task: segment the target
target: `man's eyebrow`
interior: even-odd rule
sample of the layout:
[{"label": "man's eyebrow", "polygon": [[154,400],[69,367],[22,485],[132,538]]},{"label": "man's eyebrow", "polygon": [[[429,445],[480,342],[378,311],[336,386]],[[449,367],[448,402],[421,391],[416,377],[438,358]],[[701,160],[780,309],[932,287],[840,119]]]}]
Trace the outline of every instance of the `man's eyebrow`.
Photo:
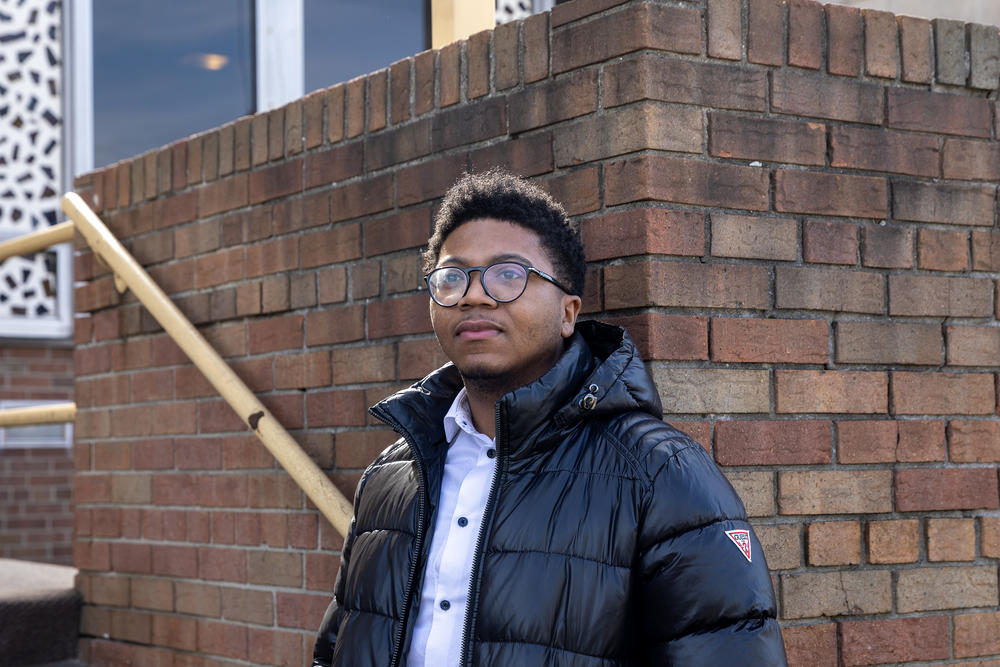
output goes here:
[{"label": "man's eyebrow", "polygon": [[[487,265],[499,262],[508,261],[516,261],[531,266],[535,265],[533,261],[521,255],[514,253],[501,253],[490,257],[487,261]],[[438,262],[439,266],[468,266],[469,262],[462,257],[449,255],[440,258]]]}]

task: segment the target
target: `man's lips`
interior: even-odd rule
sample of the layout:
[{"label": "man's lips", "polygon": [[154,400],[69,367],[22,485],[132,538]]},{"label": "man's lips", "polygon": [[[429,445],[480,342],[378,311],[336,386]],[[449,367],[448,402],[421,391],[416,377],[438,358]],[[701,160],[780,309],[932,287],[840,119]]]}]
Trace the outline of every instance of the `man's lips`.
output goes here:
[{"label": "man's lips", "polygon": [[500,334],[502,330],[500,326],[489,320],[467,320],[458,324],[455,330],[456,335],[464,340],[479,340],[491,338]]}]

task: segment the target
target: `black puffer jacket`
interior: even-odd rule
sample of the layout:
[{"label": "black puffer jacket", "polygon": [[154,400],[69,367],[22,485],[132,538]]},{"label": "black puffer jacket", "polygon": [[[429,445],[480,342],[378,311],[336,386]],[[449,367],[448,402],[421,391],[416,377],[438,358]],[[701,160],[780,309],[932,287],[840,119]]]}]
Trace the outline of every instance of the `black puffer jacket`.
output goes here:
[{"label": "black puffer jacket", "polygon": [[[495,409],[498,462],[487,506],[470,594],[464,644],[466,665],[580,667],[643,665],[785,665],[785,657],[770,578],[760,546],[747,523],[743,504],[702,447],[662,421],[658,394],[628,335],[618,327],[584,321],[556,365],[538,381],[504,396]],[[314,665],[373,667],[404,665],[442,478],[445,450],[442,420],[462,383],[451,364],[371,408],[403,436],[369,467],[357,489],[352,529],[346,540],[334,596],[318,637]],[[725,532],[750,530],[751,563]]]}]

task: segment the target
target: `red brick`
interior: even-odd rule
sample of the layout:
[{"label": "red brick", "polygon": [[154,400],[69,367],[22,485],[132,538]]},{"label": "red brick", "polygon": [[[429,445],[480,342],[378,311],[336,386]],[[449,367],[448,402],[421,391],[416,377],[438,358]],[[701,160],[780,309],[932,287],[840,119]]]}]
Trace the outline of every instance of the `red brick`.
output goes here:
[{"label": "red brick", "polygon": [[796,220],[788,218],[772,217],[767,218],[719,213],[711,213],[711,254],[718,257],[735,257],[794,261],[798,256],[798,224]]},{"label": "red brick", "polygon": [[984,557],[992,558],[996,558],[1000,557],[1000,517],[980,517],[981,539],[981,552]]},{"label": "red brick", "polygon": [[729,264],[710,264],[655,261],[605,267],[605,299],[607,309],[652,306],[765,309],[768,301],[767,273],[764,267]]},{"label": "red brick", "polygon": [[1000,270],[1000,234],[994,232],[974,231],[972,235],[972,266],[974,270],[996,271]]},{"label": "red brick", "polygon": [[382,69],[367,76],[368,86],[368,96],[367,107],[368,111],[367,124],[368,130],[372,132],[383,129],[386,125],[387,117],[387,102],[388,70]]},{"label": "red brick", "polygon": [[492,30],[483,30],[468,37],[466,41],[466,71],[467,79],[466,84],[467,98],[473,99],[487,95],[490,90],[490,45]]},{"label": "red brick", "polygon": [[[782,633],[789,665],[808,665],[812,667],[838,667],[837,646],[837,625],[833,623],[822,623],[814,625],[801,625],[782,628]],[[826,5],[828,10],[836,5]]]},{"label": "red brick", "polygon": [[995,470],[988,468],[950,468],[946,469],[908,469],[896,471],[895,492],[896,510],[900,512],[919,511],[980,509],[997,509],[1000,505],[998,497],[997,475]]},{"label": "red brick", "polygon": [[926,316],[987,317],[992,313],[993,290],[991,281],[987,279],[940,277],[931,276],[894,275],[889,277],[889,315]]},{"label": "red brick", "polygon": [[740,60],[742,56],[742,13],[740,0],[708,0],[707,7],[707,43],[708,56],[733,60]]},{"label": "red brick", "polygon": [[521,176],[534,176],[552,171],[554,162],[551,136],[535,134],[529,138],[515,139],[478,149],[469,153],[469,172],[485,171],[496,166]]},{"label": "red brick", "polygon": [[789,465],[822,464],[831,462],[832,441],[829,421],[815,420],[780,421],[717,421],[715,427],[715,459],[721,465]]},{"label": "red brick", "polygon": [[927,522],[928,561],[971,561],[975,559],[976,545],[975,520],[971,518],[930,518]]},{"label": "red brick", "polygon": [[302,555],[298,553],[269,551],[248,551],[250,583],[277,586],[301,587],[302,582]]},{"label": "red brick", "polygon": [[893,409],[896,414],[993,414],[995,405],[993,375],[978,373],[959,374],[953,373],[925,373],[896,371],[892,373],[893,393]]},{"label": "red brick", "polygon": [[322,145],[324,138],[324,108],[326,93],[322,90],[316,90],[306,96],[303,100],[304,141],[306,150]]},{"label": "red brick", "polygon": [[896,17],[888,12],[863,9],[862,14],[864,22],[865,36],[865,71],[870,76],[893,79],[897,77],[897,34]]},{"label": "red brick", "polygon": [[892,508],[892,472],[888,470],[818,470],[814,471],[779,471],[779,510],[781,514],[848,514],[889,512]]},{"label": "red brick", "polygon": [[384,382],[394,380],[395,376],[396,359],[395,348],[394,344],[347,348],[341,348],[334,350],[332,355],[333,377],[333,383],[337,385],[349,385],[370,382]]},{"label": "red brick", "polygon": [[327,89],[326,94],[326,106],[327,120],[326,124],[327,132],[327,140],[332,143],[340,142],[343,139],[345,130],[345,106],[346,90],[347,86],[344,84],[338,84]]},{"label": "red brick", "polygon": [[931,23],[926,19],[907,16],[900,16],[895,19],[899,28],[900,46],[900,57],[902,65],[902,80],[915,83],[930,83],[933,66],[931,51]]},{"label": "red brick", "polygon": [[589,69],[572,73],[528,87],[511,95],[508,99],[511,132],[521,132],[594,112],[597,106],[597,69]]},{"label": "red brick", "polygon": [[840,627],[844,666],[849,666],[943,659],[950,657],[949,621],[947,616],[934,617],[840,622]]},{"label": "red brick", "polygon": [[955,608],[991,606],[996,605],[998,597],[995,567],[966,565],[958,567],[932,567],[902,570],[898,573],[897,588],[897,607],[901,613],[932,610],[950,610]]},{"label": "red brick", "polygon": [[392,124],[398,124],[410,118],[410,79],[413,59],[405,59],[393,63],[389,71],[390,81],[390,116]]},{"label": "red brick", "polygon": [[950,421],[948,427],[948,437],[950,460],[954,462],[974,463],[989,462],[1000,462],[1000,422],[980,420],[974,421]]},{"label": "red brick", "polygon": [[520,77],[518,65],[519,57],[519,48],[518,44],[521,21],[511,21],[497,26],[493,34],[493,45],[494,83],[496,90],[504,90],[514,87],[519,83]]},{"label": "red brick", "polygon": [[968,233],[964,231],[949,231],[921,229],[918,234],[918,268],[931,270],[948,271],[967,271],[969,267],[969,244]]},{"label": "red brick", "polygon": [[605,61],[621,55],[646,48],[682,53],[698,54],[702,51],[701,36],[702,32],[700,13],[697,9],[641,4],[627,7],[621,11],[599,17],[593,20],[570,26],[555,33],[552,39],[552,69],[555,74],[597,62]]},{"label": "red brick", "polygon": [[647,199],[708,206],[722,206],[761,211],[768,209],[769,174],[765,169],[728,164],[713,163],[659,155],[647,155],[611,163],[605,167],[605,203],[611,205]]},{"label": "red brick", "polygon": [[425,244],[431,232],[431,207],[419,207],[404,210],[386,217],[365,221],[363,227],[366,256],[370,257],[407,248],[419,247]]},{"label": "red brick", "polygon": [[551,13],[552,15],[552,24],[553,28],[569,23],[610,8],[623,3],[626,0],[583,0],[583,1],[570,4],[558,3],[564,5],[554,8]]},{"label": "red brick", "polygon": [[299,268],[299,236],[275,238],[261,243],[246,246],[245,269],[245,277],[251,278],[278,273],[284,273]]},{"label": "red brick", "polygon": [[897,181],[893,182],[893,214],[896,219],[951,224],[989,226],[993,224],[995,196],[995,188],[991,186],[982,186]]},{"label": "red brick", "polygon": [[1000,653],[1000,612],[987,612],[974,614],[960,614],[954,616],[954,634],[955,656],[960,657],[986,656]]},{"label": "red brick", "polygon": [[283,108],[278,108],[267,111],[268,127],[268,159],[273,161],[281,158],[284,154],[284,112]]},{"label": "red brick", "polygon": [[303,389],[328,385],[331,379],[329,354],[325,352],[311,352],[297,355],[284,355],[274,358],[274,373],[275,387],[281,389]]},{"label": "red brick", "polygon": [[596,210],[600,207],[599,171],[597,167],[591,167],[572,171],[537,183],[542,189],[546,191],[557,201],[561,203],[569,215],[573,216]]},{"label": "red brick", "polygon": [[780,30],[779,34],[784,31],[784,10],[785,2],[781,0],[750,0],[748,12],[747,48],[748,60],[753,63],[779,66],[783,64],[784,58],[784,46],[781,39],[775,39],[776,29]]},{"label": "red brick", "polygon": [[460,106],[441,112],[430,119],[431,126],[431,143],[436,151],[442,151],[466,144],[470,144],[506,134],[507,130],[507,112],[505,100],[500,98],[486,98],[480,101]]},{"label": "red brick", "polygon": [[810,523],[807,528],[808,564],[815,566],[848,565],[858,565],[861,561],[861,524],[856,521],[829,521]]},{"label": "red brick", "polygon": [[426,50],[414,56],[414,75],[413,110],[415,116],[420,116],[432,110],[435,104],[434,93],[435,61],[435,51]]},{"label": "red brick", "polygon": [[991,142],[948,138],[944,140],[943,157],[943,176],[949,179],[995,181],[1000,179],[1000,147]]},{"label": "red brick", "polygon": [[825,8],[828,34],[828,73],[852,77],[856,77],[859,73],[861,58],[860,50],[862,42],[860,12],[859,8],[833,4],[826,4]]},{"label": "red brick", "polygon": [[248,181],[246,174],[241,174],[211,183],[198,190],[198,210],[202,216],[207,216],[248,205],[249,200]]},{"label": "red brick", "polygon": [[826,143],[825,126],[821,124],[746,116],[713,112],[709,114],[710,126],[709,138],[710,152],[713,156],[810,165],[825,165]]},{"label": "red brick", "polygon": [[598,217],[585,218],[580,225],[582,241],[589,261],[645,254],[681,255],[704,255],[705,244],[704,217],[699,213],[653,208],[643,208],[617,212]]},{"label": "red brick", "polygon": [[831,166],[878,171],[884,171],[933,177],[939,175],[938,164],[938,138],[929,136],[895,132],[878,128],[835,126],[830,129]]},{"label": "red brick", "polygon": [[878,314],[884,312],[884,278],[874,273],[835,269],[780,266],[775,269],[776,273],[775,290],[777,307],[784,309],[800,309],[857,312]]},{"label": "red brick", "polygon": [[391,173],[383,176],[369,178],[362,181],[334,188],[331,192],[331,219],[335,222],[367,215],[392,208],[393,177]]},{"label": "red brick", "polygon": [[364,338],[364,307],[360,305],[352,305],[343,307],[309,312],[306,317],[306,345],[310,347],[320,345],[347,342]]},{"label": "red brick", "polygon": [[790,0],[789,5],[788,28],[788,64],[792,66],[815,70],[820,69],[823,63],[822,43],[823,39],[823,8],[821,4],[812,0]]},{"label": "red brick", "polygon": [[942,335],[939,325],[910,324],[905,322],[857,322],[841,321],[836,323],[836,359],[838,363],[885,364],[914,364],[941,365]]},{"label": "red brick", "polygon": [[306,155],[303,169],[306,189],[328,185],[335,184],[361,174],[363,153],[362,147],[357,143],[351,143],[332,147],[324,151],[312,152]]},{"label": "red brick", "polygon": [[329,604],[329,594],[320,595],[278,592],[276,609],[277,623],[279,627],[289,627],[314,631],[315,621],[317,617],[321,618]]},{"label": "red brick", "polygon": [[713,361],[723,362],[778,363],[826,363],[828,356],[828,324],[824,321],[816,320],[759,319],[755,318],[712,318],[711,347]]},{"label": "red brick", "polygon": [[303,342],[303,317],[299,315],[289,315],[265,320],[250,321],[248,330],[251,354],[257,354],[286,349],[293,349],[301,347]]},{"label": "red brick", "polygon": [[863,420],[837,422],[838,442],[838,461],[849,464],[866,463],[941,461],[945,460],[944,423],[940,421],[916,421]]},{"label": "red brick", "polygon": [[366,422],[366,405],[364,392],[360,390],[339,390],[323,392],[317,391],[309,392],[306,397],[306,408],[307,420],[311,427],[326,426],[363,426]]},{"label": "red brick", "polygon": [[874,218],[884,217],[887,211],[888,189],[884,178],[798,171],[778,170],[775,176],[775,207],[777,211]]},{"label": "red brick", "polygon": [[365,117],[366,77],[360,76],[347,82],[345,92],[345,125],[347,138],[353,138],[363,133],[365,124]]},{"label": "red brick", "polygon": [[205,619],[198,619],[197,624],[197,642],[198,650],[204,653],[240,660],[245,660],[247,656],[247,627],[233,624]]},{"label": "red brick", "polygon": [[887,92],[888,98],[888,126],[894,128],[947,134],[990,137],[991,116],[989,103],[986,98],[974,97],[905,88],[889,88]]},{"label": "red brick", "polygon": [[151,574],[152,570],[151,545],[122,542],[111,543],[111,566],[115,572],[130,573]]},{"label": "red brick", "polygon": [[[406,206],[439,198],[468,170],[468,156],[464,154],[440,157],[415,166],[402,169],[397,173],[397,202],[399,206]],[[551,156],[550,142],[545,142],[544,150]],[[426,242],[426,236],[421,242]]]},{"label": "red brick", "polygon": [[368,324],[368,335],[371,340],[385,337],[427,332],[431,331],[428,303],[428,298],[422,294],[414,295],[371,303],[367,306]]},{"label": "red brick", "polygon": [[[365,140],[365,157],[368,169],[373,170],[406,162],[431,153],[432,138],[430,132],[432,127],[431,120],[427,119],[401,126],[390,131],[374,135]],[[391,189],[382,195],[391,200]],[[363,187],[367,181],[362,181],[357,187]],[[392,179],[390,175],[385,178]]]},{"label": "red brick", "polygon": [[439,104],[441,108],[456,104],[460,99],[461,86],[460,69],[461,42],[454,42],[441,48],[439,54],[438,80],[439,94]]},{"label": "red brick", "polygon": [[885,373],[870,371],[824,371],[802,370],[775,370],[775,380],[776,412],[784,413],[885,413],[888,406],[888,380]]},{"label": "red brick", "polygon": [[198,577],[202,579],[230,581],[243,583],[247,581],[247,555],[244,550],[232,548],[223,548],[203,547],[198,549]]},{"label": "red brick", "polygon": [[919,521],[915,519],[895,520],[872,521],[868,522],[866,541],[869,562],[879,564],[916,562],[920,554]]},{"label": "red brick", "polygon": [[361,228],[359,223],[351,223],[332,226],[301,236],[300,255],[300,268],[312,268],[359,258],[361,254]]},{"label": "red brick", "polygon": [[771,73],[771,85],[772,107],[777,112],[790,115],[807,116],[875,125],[881,125],[883,120],[883,103],[882,88],[876,84],[851,80],[818,77],[814,74],[789,70],[778,70]]},{"label": "red brick", "polygon": [[418,379],[423,377],[433,370],[445,364],[448,360],[435,339],[421,339],[419,340],[405,340],[399,342],[399,369],[400,379]]},{"label": "red brick", "polygon": [[547,77],[549,73],[549,65],[550,55],[548,38],[550,33],[548,23],[549,13],[539,13],[525,19],[523,25],[523,41],[522,54],[524,82],[527,84]]},{"label": "red brick", "polygon": [[717,108],[751,111],[766,111],[767,78],[764,72],[733,65],[662,58],[652,55],[642,54],[635,57],[609,64],[605,67],[603,82],[603,103],[606,108],[646,99]]}]

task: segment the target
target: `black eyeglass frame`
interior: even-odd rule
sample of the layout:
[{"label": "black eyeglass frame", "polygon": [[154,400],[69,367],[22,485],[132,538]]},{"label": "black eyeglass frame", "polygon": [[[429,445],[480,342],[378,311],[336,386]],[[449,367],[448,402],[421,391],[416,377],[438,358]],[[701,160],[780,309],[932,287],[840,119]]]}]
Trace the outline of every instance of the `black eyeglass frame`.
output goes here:
[{"label": "black eyeglass frame", "polygon": [[[574,293],[548,273],[521,262],[510,260],[503,260],[484,266],[469,267],[447,266],[438,267],[426,274],[423,278],[431,298],[439,307],[450,308],[456,306],[466,295],[472,283],[471,272],[478,271],[480,275],[480,283],[486,295],[498,303],[510,303],[521,297],[526,289],[528,283],[527,276],[534,274],[551,283],[569,295]],[[525,270],[527,275],[521,291],[511,299],[500,299],[493,295],[485,284],[484,274],[493,266],[511,264],[519,266]],[[450,305],[444,305],[436,299],[430,285],[430,278],[434,273],[447,269],[459,270],[464,273],[466,278],[466,287],[455,303]]]}]

